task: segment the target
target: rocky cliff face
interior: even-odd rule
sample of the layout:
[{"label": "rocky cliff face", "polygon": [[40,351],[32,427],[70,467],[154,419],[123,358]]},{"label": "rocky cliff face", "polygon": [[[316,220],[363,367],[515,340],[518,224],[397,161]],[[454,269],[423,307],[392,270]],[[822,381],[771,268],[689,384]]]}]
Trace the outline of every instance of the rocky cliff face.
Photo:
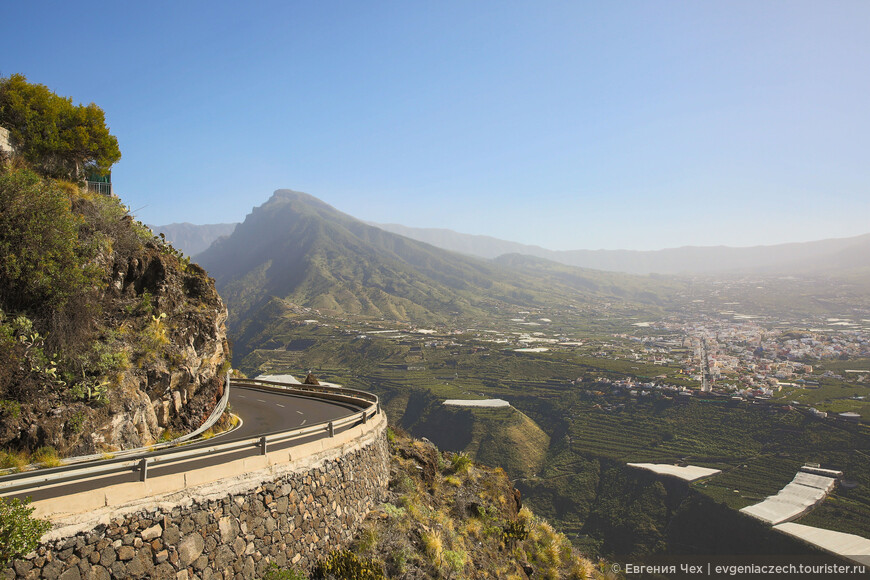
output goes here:
[{"label": "rocky cliff face", "polygon": [[72,194],[70,208],[79,224],[78,238],[74,239],[90,282],[58,307],[32,302],[15,310],[0,302],[0,363],[8,363],[0,375],[0,452],[0,464],[10,462],[11,453],[22,457],[44,446],[51,446],[62,456],[98,453],[144,446],[188,432],[203,424],[224,392],[229,353],[225,325],[227,311],[207,273],[133,219],[117,199]]},{"label": "rocky cliff face", "polygon": [[159,353],[140,352],[140,363],[124,370],[117,377],[118,389],[109,406],[109,419],[79,442],[81,450],[96,451],[102,448],[129,448],[151,444],[167,431],[180,433],[193,430],[205,421],[223,393],[229,353],[225,325],[227,311],[205,271],[195,264],[184,265],[177,257],[161,253],[158,246],[151,244],[139,255],[113,265],[113,274],[109,292],[116,304],[121,305],[150,296],[153,312],[149,318],[125,321],[121,327],[140,336],[163,332],[166,341],[158,340]]}]

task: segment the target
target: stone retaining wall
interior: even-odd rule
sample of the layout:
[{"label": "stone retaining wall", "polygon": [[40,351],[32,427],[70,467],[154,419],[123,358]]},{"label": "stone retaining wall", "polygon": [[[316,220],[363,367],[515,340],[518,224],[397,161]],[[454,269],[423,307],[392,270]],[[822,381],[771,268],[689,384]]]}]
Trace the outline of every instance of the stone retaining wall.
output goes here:
[{"label": "stone retaining wall", "polygon": [[81,579],[134,578],[206,579],[213,578],[259,578],[273,562],[280,566],[294,564],[307,567],[330,550],[341,547],[348,542],[369,510],[382,500],[389,479],[389,459],[385,433],[382,427],[364,445],[322,460],[301,470],[284,474],[243,491],[224,492],[223,497],[215,497],[214,491],[173,504],[164,500],[157,505],[115,517],[88,530],[43,542],[37,551],[0,572],[0,578],[39,578],[71,580]]}]

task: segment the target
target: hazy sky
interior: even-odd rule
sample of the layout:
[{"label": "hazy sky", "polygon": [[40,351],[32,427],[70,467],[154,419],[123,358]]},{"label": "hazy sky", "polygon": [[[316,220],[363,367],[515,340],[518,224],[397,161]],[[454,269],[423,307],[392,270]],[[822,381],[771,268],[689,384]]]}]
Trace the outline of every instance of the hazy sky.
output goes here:
[{"label": "hazy sky", "polygon": [[6,2],[0,10],[0,76],[19,73],[76,101],[101,105],[124,156],[112,173],[116,190],[141,220],[151,223],[239,221],[280,187],[305,191],[358,218],[421,227],[442,227],[560,249],[652,249],[685,245],[753,245],[870,233],[870,2],[800,1],[638,2],[397,1],[157,2]]}]

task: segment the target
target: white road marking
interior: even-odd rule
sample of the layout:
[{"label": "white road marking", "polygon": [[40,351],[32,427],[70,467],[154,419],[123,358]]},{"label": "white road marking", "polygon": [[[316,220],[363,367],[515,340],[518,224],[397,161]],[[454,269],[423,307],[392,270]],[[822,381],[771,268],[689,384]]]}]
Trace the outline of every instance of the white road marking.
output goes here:
[{"label": "white road marking", "polygon": [[296,412],[301,415],[303,414],[303,412],[298,410]]},{"label": "white road marking", "polygon": [[261,399],[257,399],[258,402],[261,402],[266,403],[266,401]]},{"label": "white road marking", "polygon": [[278,404],[276,403],[277,406],[282,408],[286,407],[284,405],[280,404]]},{"label": "white road marking", "polygon": [[305,424],[306,420],[303,419],[303,420],[300,425],[301,426]]}]

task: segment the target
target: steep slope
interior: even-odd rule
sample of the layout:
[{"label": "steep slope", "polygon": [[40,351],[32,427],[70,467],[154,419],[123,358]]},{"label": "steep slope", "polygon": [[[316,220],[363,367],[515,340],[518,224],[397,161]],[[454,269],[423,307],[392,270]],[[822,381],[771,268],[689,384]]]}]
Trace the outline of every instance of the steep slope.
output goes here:
[{"label": "steep slope", "polygon": [[247,318],[252,308],[259,308],[269,297],[277,296],[305,306],[334,312],[394,319],[443,319],[449,311],[474,311],[474,305],[461,291],[492,286],[495,270],[481,262],[467,259],[451,260],[443,251],[366,225],[305,194],[281,189],[263,206],[255,209],[229,238],[219,241],[201,255],[201,262],[215,278],[218,287],[230,306],[232,323]]},{"label": "steep slope", "polygon": [[573,547],[567,537],[555,531],[551,525],[522,505],[522,499],[503,470],[471,463],[465,455],[443,452],[428,443],[412,439],[398,431],[390,433],[391,463],[390,494],[382,509],[371,513],[364,523],[353,547],[355,553],[383,567],[387,577],[422,578],[607,578],[608,562],[590,560]]},{"label": "steep slope", "polygon": [[146,225],[157,234],[163,234],[168,242],[188,256],[195,256],[209,247],[218,238],[231,234],[238,223],[225,223],[197,225],[185,222],[162,225]]},{"label": "steep slope", "polygon": [[519,579],[538,578],[592,579],[609,578],[610,565],[606,561],[589,559],[572,546],[568,538],[522,505],[522,499],[503,470],[475,464],[465,455],[440,451],[430,443],[414,439],[392,428],[388,433],[390,452],[390,483],[386,502],[367,516],[349,549],[333,552],[307,571],[294,567],[273,570],[264,577],[268,580],[287,578],[358,578],[363,579],[396,578],[420,579],[435,578]]},{"label": "steep slope", "polygon": [[87,454],[149,445],[165,434],[193,430],[208,417],[223,392],[228,348],[224,323],[228,314],[208,275],[135,221],[117,198],[83,193],[74,185],[45,180],[28,171],[12,169],[0,173],[0,317],[0,466],[9,467],[27,459],[27,452],[49,446],[61,455]]},{"label": "steep slope", "polygon": [[[270,324],[265,319],[288,307],[298,306],[316,309],[331,315],[347,315],[420,324],[468,324],[484,320],[499,308],[525,308],[609,299],[633,299],[642,295],[630,287],[665,288],[658,280],[590,271],[571,277],[542,276],[544,269],[520,268],[452,253],[370,226],[339,211],[309,195],[288,190],[278,190],[265,205],[255,208],[230,236],[219,240],[197,258],[211,274],[229,307],[237,354],[243,356],[248,353],[247,341],[239,339],[259,333]],[[627,288],[619,289],[620,275]],[[575,284],[582,278],[586,284]],[[602,283],[593,282],[603,276]]]},{"label": "steep slope", "polygon": [[502,467],[511,478],[532,477],[543,468],[550,441],[549,436],[529,417],[514,407],[491,408],[481,407],[456,407],[443,405],[442,400],[424,392],[414,391],[410,393],[406,409],[397,411],[400,417],[397,423],[414,435],[428,438],[442,450],[467,453],[474,460],[487,465]]}]

